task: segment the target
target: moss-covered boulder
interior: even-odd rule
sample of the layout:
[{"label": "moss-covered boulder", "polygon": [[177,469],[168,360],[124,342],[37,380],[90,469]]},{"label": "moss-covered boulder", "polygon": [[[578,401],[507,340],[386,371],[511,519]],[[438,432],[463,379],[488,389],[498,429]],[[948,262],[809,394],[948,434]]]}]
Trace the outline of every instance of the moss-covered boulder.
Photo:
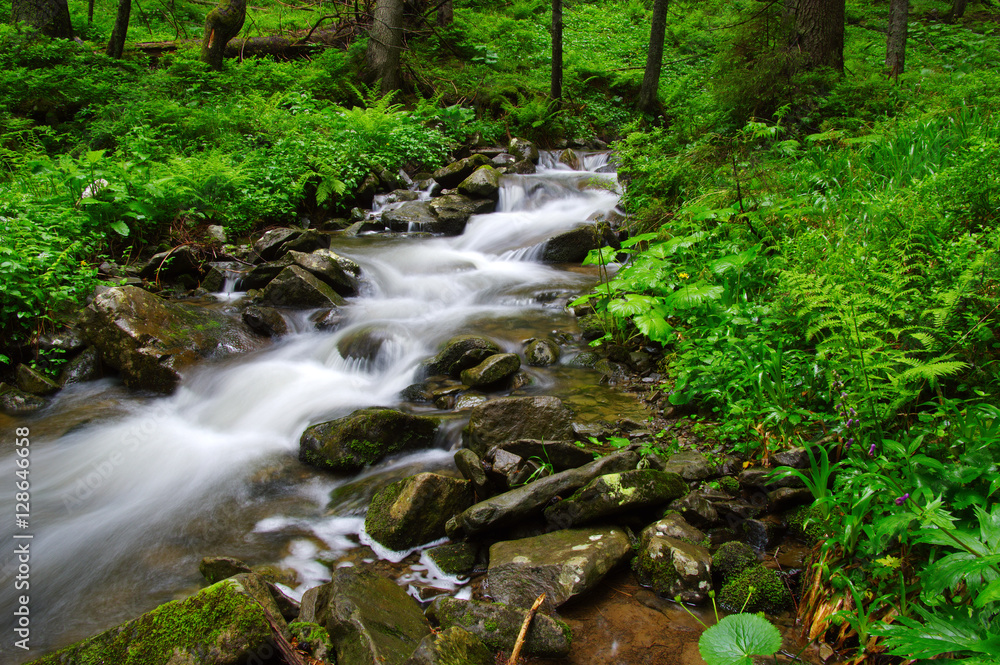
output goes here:
[{"label": "moss-covered boulder", "polygon": [[15,373],[18,388],[25,392],[35,395],[42,396],[48,396],[60,390],[59,384],[27,365],[22,363],[17,366]]},{"label": "moss-covered boulder", "polygon": [[416,231],[435,232],[438,221],[430,206],[430,202],[422,201],[404,202],[401,206],[387,210],[382,215],[382,221],[387,228],[393,231],[400,232]]},{"label": "moss-covered boulder", "polygon": [[316,623],[301,621],[295,621],[287,625],[291,636],[295,639],[298,649],[305,651],[313,658],[321,662],[332,662],[335,657],[333,643],[326,629]]},{"label": "moss-covered boulder", "polygon": [[331,287],[340,295],[346,297],[357,295],[359,287],[358,278],[361,272],[360,266],[352,260],[337,254],[328,249],[321,248],[309,253],[290,251],[287,255],[295,264],[306,270]]},{"label": "moss-covered boulder", "polygon": [[[426,614],[431,621],[443,628],[459,627],[475,635],[494,651],[511,652],[521,627],[527,610],[499,603],[491,603],[442,597],[437,599],[428,607]],[[569,653],[573,634],[566,624],[543,613],[536,613],[526,635],[523,651],[526,655],[541,657],[562,657]]]},{"label": "moss-covered boulder", "polygon": [[438,354],[424,363],[424,374],[429,375],[445,375],[458,378],[463,370],[477,365],[492,355],[501,353],[499,346],[493,341],[485,337],[474,335],[460,335],[447,340]]},{"label": "moss-covered boulder", "polygon": [[26,392],[4,383],[0,383],[0,412],[9,415],[20,415],[34,412],[43,408],[47,403],[46,399]]},{"label": "moss-covered boulder", "polygon": [[392,550],[406,550],[445,537],[445,525],[447,521],[473,504],[474,493],[470,482],[432,473],[421,473],[391,484],[376,494],[366,515],[365,530],[375,541]]},{"label": "moss-covered boulder", "polygon": [[497,207],[494,199],[475,199],[459,194],[449,194],[431,200],[430,207],[437,219],[440,232],[446,235],[458,235],[462,233],[472,215],[493,213]]},{"label": "moss-covered boulder", "polygon": [[454,522],[455,532],[471,536],[518,523],[527,518],[541,515],[543,510],[555,497],[569,494],[598,476],[634,469],[640,456],[632,450],[622,450],[601,458],[581,467],[560,472],[537,480],[477,503],[456,517]]},{"label": "moss-covered boulder", "polygon": [[777,572],[760,564],[742,572],[722,587],[716,598],[719,607],[728,612],[766,612],[772,615],[792,607],[792,598],[788,589]]},{"label": "moss-covered boulder", "polygon": [[555,440],[574,439],[571,414],[559,398],[548,396],[502,398],[489,401],[472,409],[468,426],[464,434],[466,446],[482,457],[489,448],[500,443],[522,439]]},{"label": "moss-covered boulder", "polygon": [[583,169],[582,160],[577,152],[572,149],[568,148],[561,152],[558,159],[558,163],[568,166],[570,169],[578,171]]},{"label": "moss-covered boulder", "polygon": [[259,348],[263,341],[243,324],[215,310],[167,301],[137,287],[126,286],[112,288],[97,296],[84,313],[84,328],[88,337],[99,351],[102,363],[118,370],[129,388],[171,393],[180,380],[182,370],[203,359],[225,357]]},{"label": "moss-covered boulder", "polygon": [[394,582],[365,568],[351,567],[334,570],[331,582],[308,590],[303,596],[299,620],[320,625],[326,629],[332,641],[338,665],[403,665],[431,629],[416,601]]},{"label": "moss-covered boulder", "polygon": [[487,199],[497,199],[499,194],[500,180],[500,173],[491,166],[487,165],[480,167],[457,186],[457,190],[461,194],[472,198]]},{"label": "moss-covered boulder", "polygon": [[553,341],[548,339],[531,339],[525,347],[525,356],[527,364],[533,366],[547,366],[555,364],[559,360],[561,353],[559,346]]},{"label": "moss-covered boulder", "polygon": [[293,250],[301,252],[309,252],[329,246],[329,239],[315,231],[302,229],[284,228],[268,230],[253,244],[253,250],[256,256],[262,261],[272,261]]},{"label": "moss-covered boulder", "polygon": [[509,353],[495,354],[488,357],[476,366],[463,370],[460,375],[463,384],[474,388],[495,385],[511,378],[520,368],[520,359],[517,354]]},{"label": "moss-covered boulder", "polygon": [[534,537],[496,543],[490,549],[488,583],[491,596],[497,601],[520,607],[530,607],[538,596],[545,592],[546,598],[543,607],[548,611],[552,611],[573,597],[593,588],[608,572],[626,560],[632,550],[629,540],[624,532],[616,528],[596,527],[561,530]]},{"label": "moss-covered boulder", "polygon": [[494,656],[480,638],[460,627],[454,626],[437,633],[429,635],[423,639],[405,665],[494,665],[496,661]]},{"label": "moss-covered boulder", "polygon": [[669,457],[664,468],[667,471],[672,471],[679,474],[686,480],[702,480],[716,474],[716,467],[704,454],[696,451],[683,451],[674,454]]},{"label": "moss-covered boulder", "polygon": [[567,498],[547,508],[544,514],[548,523],[559,528],[565,528],[594,521],[609,516],[665,504],[686,493],[688,487],[678,474],[649,469],[639,469],[606,475],[596,478]]},{"label": "moss-covered boulder", "polygon": [[476,566],[476,560],[479,550],[475,543],[466,541],[448,543],[425,550],[424,555],[445,574],[456,576],[468,576]]},{"label": "moss-covered boulder", "polygon": [[526,139],[515,137],[510,140],[507,148],[508,152],[519,160],[526,160],[536,165],[540,158],[539,152],[534,143]]},{"label": "moss-covered boulder", "polygon": [[255,332],[266,337],[274,337],[287,334],[288,328],[286,321],[276,309],[270,307],[250,305],[243,310],[241,317],[244,323]]},{"label": "moss-covered boulder", "polygon": [[669,512],[660,519],[647,527],[647,530],[651,530],[661,536],[665,536],[704,546],[707,542],[707,537],[705,533],[688,523],[679,513]]},{"label": "moss-covered boulder", "polygon": [[33,662],[34,665],[90,665],[94,663],[113,663],[117,665],[143,665],[193,663],[208,665],[236,665],[244,663],[255,657],[264,661],[278,654],[272,643],[272,620],[283,629],[283,621],[274,609],[267,610],[254,596],[259,592],[251,589],[253,576],[238,576],[217,583],[186,599],[167,603],[137,618]]},{"label": "moss-covered boulder", "polygon": [[312,309],[322,309],[343,306],[344,299],[331,287],[311,273],[296,265],[290,265],[284,269],[264,287],[260,295],[260,301],[270,306]]},{"label": "moss-covered boulder", "polygon": [[61,386],[66,386],[98,379],[103,375],[99,353],[95,347],[88,347],[67,363],[60,372],[58,382]]},{"label": "moss-covered boulder", "polygon": [[712,588],[711,565],[711,556],[708,550],[702,546],[666,536],[659,535],[653,526],[643,531],[637,555],[633,562],[633,569],[640,583],[650,587],[657,593],[672,598],[679,596],[683,602],[699,602],[705,599]]},{"label": "moss-covered boulder", "polygon": [[300,461],[318,468],[340,473],[353,473],[380,460],[387,455],[403,451],[427,448],[433,443],[439,423],[433,418],[408,414],[394,409],[373,407],[356,411],[345,417],[311,426],[307,428],[300,439]]},{"label": "moss-covered boulder", "polygon": [[585,225],[556,235],[546,241],[541,254],[541,261],[547,263],[580,263],[585,259],[590,250],[599,248],[601,244],[601,236],[597,228],[592,225]]},{"label": "moss-covered boulder", "polygon": [[440,168],[433,173],[433,178],[445,188],[455,188],[464,180],[480,167],[489,164],[489,159],[484,155],[476,154],[467,158],[459,160],[448,165]]}]

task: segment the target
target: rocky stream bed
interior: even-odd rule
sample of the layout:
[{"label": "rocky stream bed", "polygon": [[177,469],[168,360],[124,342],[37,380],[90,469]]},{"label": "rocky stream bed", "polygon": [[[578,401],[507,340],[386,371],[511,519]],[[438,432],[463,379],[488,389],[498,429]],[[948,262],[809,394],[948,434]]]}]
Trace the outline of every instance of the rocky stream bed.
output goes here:
[{"label": "rocky stream bed", "polygon": [[[521,652],[525,663],[701,663],[696,641],[713,618],[709,591],[723,611],[764,611],[784,626],[787,655],[802,647],[790,618],[808,549],[803,507],[812,502],[808,491],[699,439],[663,400],[657,351],[588,346],[600,326],[570,302],[596,284],[596,271],[579,265],[590,249],[619,240],[616,182],[605,153],[542,153],[519,139],[506,148],[482,151],[431,174],[375,178],[372,212],[311,228],[272,228],[245,247],[207,253],[196,245],[169,249],[134,267],[104,266],[109,282],[96,291],[77,324],[39,341],[73,356],[57,383],[21,366],[14,385],[0,384],[0,426],[31,428],[36,524],[33,591],[36,652],[3,651],[4,662],[71,663],[305,663],[492,664],[511,651],[528,607],[545,593]],[[802,450],[783,451],[774,462],[802,468],[808,461]],[[807,649],[799,658],[815,662],[822,655]]]}]

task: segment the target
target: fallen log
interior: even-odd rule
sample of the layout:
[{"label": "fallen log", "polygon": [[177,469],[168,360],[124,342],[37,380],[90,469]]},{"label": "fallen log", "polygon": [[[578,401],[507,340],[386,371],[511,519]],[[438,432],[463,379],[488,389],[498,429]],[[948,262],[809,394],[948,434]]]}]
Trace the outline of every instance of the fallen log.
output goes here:
[{"label": "fallen log", "polygon": [[[227,44],[224,54],[225,58],[238,58],[268,56],[289,59],[305,57],[317,50],[328,47],[346,48],[355,37],[355,26],[351,25],[325,30],[314,30],[304,37],[273,35],[248,38],[234,38]],[[160,56],[166,53],[175,51],[185,45],[200,46],[200,40],[196,39],[156,42],[140,42],[135,45],[136,50],[151,56]]]}]

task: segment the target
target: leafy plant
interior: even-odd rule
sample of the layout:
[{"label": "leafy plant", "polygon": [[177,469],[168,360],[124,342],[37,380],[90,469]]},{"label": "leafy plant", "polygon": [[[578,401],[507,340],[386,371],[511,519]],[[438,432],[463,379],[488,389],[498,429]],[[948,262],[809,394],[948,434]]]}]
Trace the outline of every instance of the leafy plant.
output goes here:
[{"label": "leafy plant", "polygon": [[699,640],[699,652],[708,665],[752,665],[754,656],[772,656],[781,648],[782,642],[781,634],[776,627],[760,615],[741,613],[726,616],[703,632]]}]

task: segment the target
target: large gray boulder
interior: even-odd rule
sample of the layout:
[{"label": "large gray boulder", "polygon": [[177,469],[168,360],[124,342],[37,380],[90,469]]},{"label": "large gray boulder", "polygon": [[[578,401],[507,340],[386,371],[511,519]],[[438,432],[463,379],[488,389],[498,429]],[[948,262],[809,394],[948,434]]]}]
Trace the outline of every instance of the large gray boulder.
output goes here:
[{"label": "large gray boulder", "polygon": [[433,174],[434,179],[446,189],[455,188],[478,168],[489,164],[490,160],[485,156],[478,153],[467,158],[454,162],[435,171]]},{"label": "large gray boulder", "polygon": [[490,547],[490,564],[488,570],[488,583],[491,596],[497,601],[521,607],[529,607],[543,591],[547,596],[542,606],[549,613],[572,598],[594,587],[609,571],[625,561],[632,550],[627,534],[617,528],[595,527],[555,531],[543,535],[512,541],[499,542]]},{"label": "large gray boulder", "polygon": [[555,497],[565,495],[584,485],[597,476],[634,469],[639,460],[639,454],[630,450],[621,450],[576,469],[572,469],[539,479],[525,485],[477,503],[457,516],[451,524],[449,535],[461,533],[472,536],[521,522],[528,517],[540,515],[542,511]]},{"label": "large gray boulder", "polygon": [[196,283],[200,281],[204,270],[202,255],[188,244],[155,255],[140,269],[139,276],[150,281],[157,281],[176,280],[184,276],[188,276]]},{"label": "large gray boulder", "polygon": [[494,399],[471,409],[469,424],[465,432],[466,446],[482,457],[491,446],[520,439],[557,440],[573,439],[572,415],[559,399],[551,396],[514,397]]},{"label": "large gray boulder", "polygon": [[311,426],[307,428],[300,439],[300,461],[318,468],[340,473],[354,473],[392,453],[429,447],[434,441],[438,425],[435,419],[406,413],[393,409],[376,407],[358,410],[345,417]]},{"label": "large gray boulder", "polygon": [[486,214],[494,212],[496,207],[496,202],[491,199],[474,199],[458,194],[449,194],[431,200],[430,205],[431,209],[437,218],[442,232],[447,235],[457,235],[462,233],[470,217],[477,214]]},{"label": "large gray boulder", "polygon": [[479,167],[476,171],[466,178],[458,185],[457,189],[460,194],[477,199],[497,199],[499,195],[500,181],[500,173],[490,165]]},{"label": "large gray boulder", "polygon": [[182,370],[201,360],[220,358],[253,350],[262,346],[262,340],[251,332],[244,324],[213,310],[167,301],[137,287],[113,287],[99,295],[84,312],[84,330],[100,354],[102,363],[118,370],[128,387],[167,393],[172,391],[180,380]]},{"label": "large gray boulder", "polygon": [[[527,610],[496,603],[440,597],[429,606],[425,613],[431,621],[443,628],[460,627],[475,635],[494,651],[512,652]],[[571,631],[566,624],[543,613],[536,613],[526,635],[523,651],[526,655],[542,657],[562,657],[569,653],[572,637]]]},{"label": "large gray boulder", "polygon": [[447,375],[453,377],[458,377],[464,369],[476,366],[490,356],[501,352],[500,347],[493,341],[485,337],[474,335],[459,335],[448,340],[438,354],[424,363],[424,374],[429,375]]},{"label": "large gray boulder", "polygon": [[336,569],[330,582],[306,591],[302,599],[299,621],[314,623],[326,629],[333,644],[337,665],[403,665],[431,630],[417,602],[393,581],[379,576],[368,569],[350,567]]},{"label": "large gray boulder", "polygon": [[463,384],[473,388],[495,385],[512,377],[520,368],[520,359],[517,354],[507,353],[505,354],[496,354],[488,357],[476,366],[463,370],[460,375]]},{"label": "large gray boulder", "polygon": [[358,277],[361,272],[360,266],[352,260],[337,254],[328,249],[321,248],[309,253],[290,251],[287,255],[295,264],[303,268],[330,286],[340,295],[346,297],[357,295],[359,287]]},{"label": "large gray boulder", "polygon": [[272,261],[293,250],[301,252],[310,252],[329,246],[329,238],[313,230],[286,228],[268,230],[254,243],[253,248],[254,254],[262,261]]},{"label": "large gray boulder", "polygon": [[533,366],[547,366],[555,364],[559,359],[561,352],[559,346],[554,341],[547,339],[531,339],[525,347],[525,356],[527,364]]},{"label": "large gray boulder", "polygon": [[498,447],[503,450],[526,459],[535,459],[552,466],[555,471],[561,471],[580,467],[593,461],[595,456],[594,452],[578,445],[573,441],[554,441],[531,439],[520,439],[515,441],[500,443]]},{"label": "large gray boulder", "polygon": [[382,221],[386,227],[393,231],[400,232],[415,231],[434,232],[438,224],[438,219],[432,210],[429,202],[423,201],[404,202],[401,206],[385,211],[382,215]]},{"label": "large gray boulder", "polygon": [[257,576],[244,574],[217,583],[184,600],[172,601],[134,619],[57,652],[33,661],[34,665],[89,665],[93,663],[142,663],[224,665],[241,665],[256,657],[266,659],[278,655],[273,643],[272,623],[284,634],[287,629],[274,601],[263,582]]},{"label": "large gray boulder", "polygon": [[339,307],[344,304],[343,298],[330,286],[299,266],[292,265],[285,268],[265,286],[260,296],[261,302],[274,306],[315,309]]},{"label": "large gray boulder", "polygon": [[547,240],[542,251],[541,261],[547,263],[580,263],[586,258],[590,250],[599,248],[601,244],[601,234],[594,225],[585,225],[559,234]]},{"label": "large gray boulder", "polygon": [[515,137],[510,140],[508,147],[508,153],[514,156],[519,160],[526,160],[532,163],[537,164],[540,158],[539,152],[534,143],[522,138]]},{"label": "large gray boulder", "polygon": [[471,506],[474,501],[473,489],[469,481],[432,473],[421,473],[391,484],[377,493],[373,499],[365,518],[365,530],[375,541],[392,550],[403,551],[445,537],[445,524],[453,517]]},{"label": "large gray boulder", "polygon": [[687,485],[678,474],[663,472],[652,469],[639,469],[599,476],[567,498],[545,509],[545,517],[549,524],[561,528],[565,528],[594,521],[609,516],[665,504],[687,493]]}]

